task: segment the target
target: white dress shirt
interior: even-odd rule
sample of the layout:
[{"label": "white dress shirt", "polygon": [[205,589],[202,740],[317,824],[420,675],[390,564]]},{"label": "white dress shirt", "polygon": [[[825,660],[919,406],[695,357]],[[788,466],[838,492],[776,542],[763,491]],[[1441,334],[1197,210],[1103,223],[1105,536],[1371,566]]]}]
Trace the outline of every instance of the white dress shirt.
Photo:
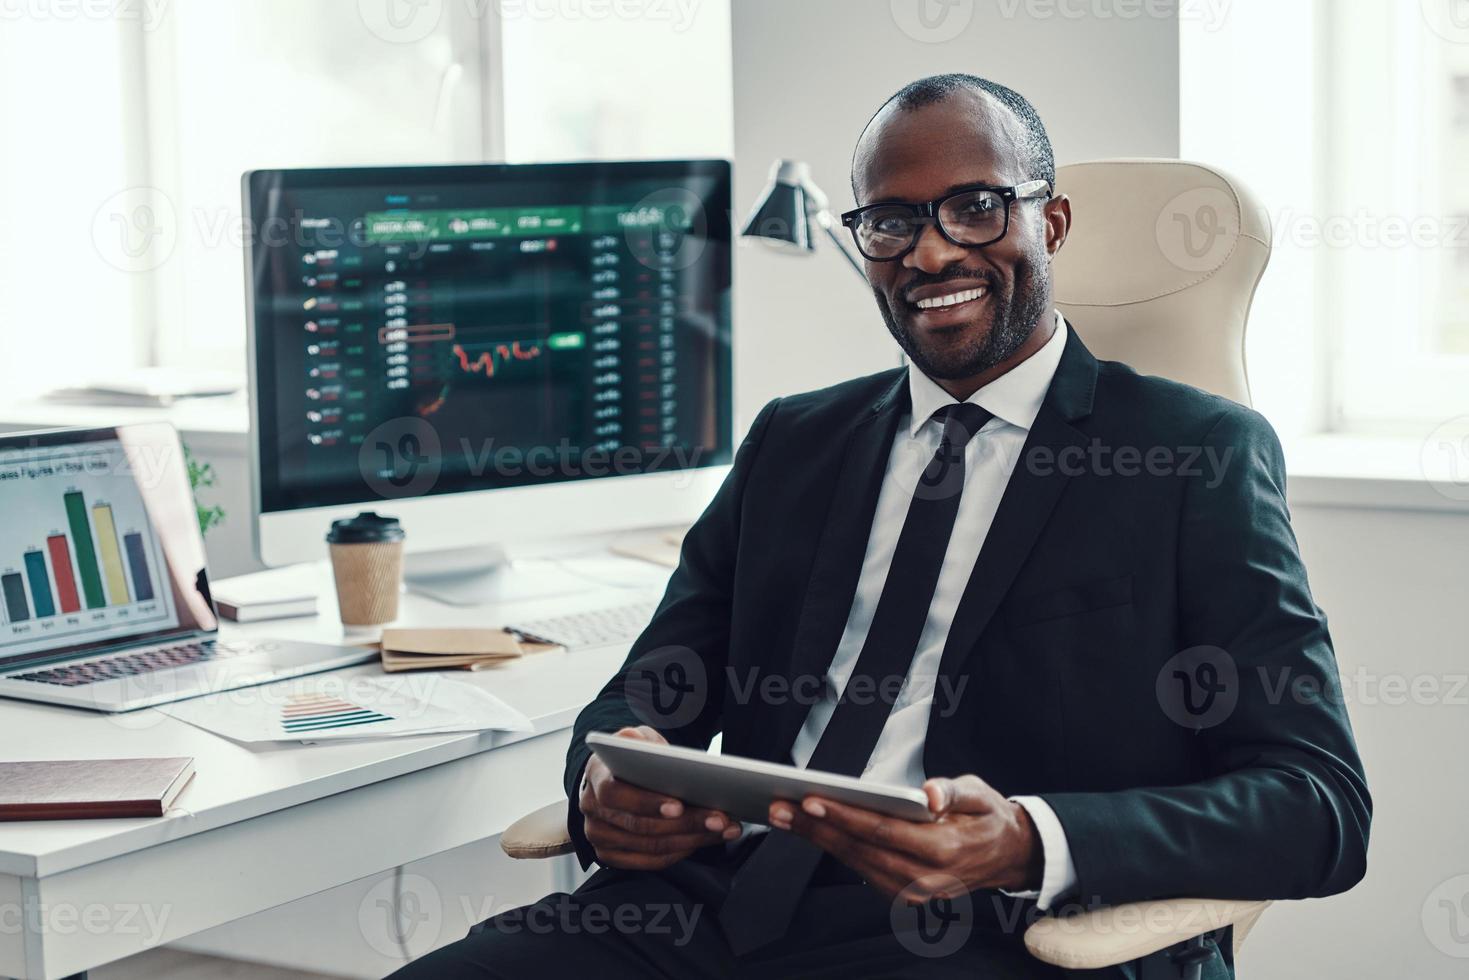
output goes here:
[{"label": "white dress shirt", "polygon": [[[956,521],[914,658],[862,778],[885,783],[919,787],[924,783],[923,751],[942,653],[959,603],[1012,472],[1059,363],[1066,340],[1067,326],[1058,311],[1053,336],[1040,350],[1008,372],[976,391],[969,399],[994,415],[965,447],[965,478]],[[826,694],[812,706],[792,746],[792,762],[804,767],[809,761],[854,668],[871,624],[918,479],[939,447],[943,425],[931,418],[935,411],[957,400],[910,363],[908,378],[913,413],[899,424],[880,491],[857,588],[841,640],[826,674]],[[1041,889],[1022,896],[1036,898],[1042,911],[1075,885],[1075,872],[1065,834],[1051,807],[1038,797],[1016,797],[1034,822],[1043,847],[1044,871]],[[956,692],[941,691],[940,698]]]}]

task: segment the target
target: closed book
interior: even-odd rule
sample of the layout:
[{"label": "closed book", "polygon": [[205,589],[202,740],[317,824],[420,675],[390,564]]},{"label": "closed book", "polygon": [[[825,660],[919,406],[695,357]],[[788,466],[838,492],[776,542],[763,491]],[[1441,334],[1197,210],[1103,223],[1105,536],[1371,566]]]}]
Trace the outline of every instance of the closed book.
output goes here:
[{"label": "closed book", "polygon": [[162,816],[194,774],[194,760],[190,757],[0,762],[0,820],[28,820]]},{"label": "closed book", "polygon": [[215,600],[217,610],[222,617],[233,622],[245,623],[266,620],[315,615],[317,610],[316,598],[311,596],[260,602],[238,602],[216,595]]}]

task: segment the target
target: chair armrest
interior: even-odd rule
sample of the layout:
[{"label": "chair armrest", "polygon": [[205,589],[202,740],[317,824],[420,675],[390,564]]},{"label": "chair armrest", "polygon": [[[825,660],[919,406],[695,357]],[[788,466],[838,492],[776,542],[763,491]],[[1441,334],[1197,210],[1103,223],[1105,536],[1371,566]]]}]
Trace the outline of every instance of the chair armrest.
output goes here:
[{"label": "chair armrest", "polygon": [[1101,969],[1130,962],[1194,937],[1230,925],[1236,925],[1235,949],[1270,902],[1183,898],[1096,908],[1087,912],[1043,918],[1029,926],[1023,939],[1030,954],[1044,962],[1069,970]]},{"label": "chair armrest", "polygon": [[559,801],[527,814],[510,825],[503,833],[500,840],[502,850],[513,859],[536,859],[553,857],[572,853],[573,845],[567,829],[568,805],[565,801]]}]

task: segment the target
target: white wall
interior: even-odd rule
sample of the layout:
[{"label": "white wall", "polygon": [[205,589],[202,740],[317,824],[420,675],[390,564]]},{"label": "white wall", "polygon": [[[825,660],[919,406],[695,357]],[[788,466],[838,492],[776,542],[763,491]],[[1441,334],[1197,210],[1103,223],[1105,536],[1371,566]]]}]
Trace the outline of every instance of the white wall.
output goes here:
[{"label": "white wall", "polygon": [[[849,170],[852,147],[874,109],[905,83],[926,75],[949,71],[972,72],[1010,86],[1032,100],[1047,125],[1059,164],[1111,156],[1178,156],[1178,25],[1173,18],[1072,15],[1073,11],[1108,9],[1108,4],[1062,4],[1001,0],[833,0],[734,0],[733,11],[735,130],[735,210],[742,219],[764,186],[770,161],[778,157],[805,159],[837,212],[850,208]],[[896,365],[898,355],[867,288],[838,256],[824,248],[813,256],[795,256],[749,241],[736,251],[734,310],[738,428],[743,430],[764,402],[777,395],[816,388]],[[927,33],[915,16],[920,3],[942,20]]]},{"label": "white wall", "polygon": [[[1455,942],[1448,930],[1451,914],[1460,930],[1469,925],[1469,783],[1462,758],[1469,741],[1469,628],[1464,614],[1469,575],[1469,514],[1296,506],[1293,518],[1317,601],[1327,613],[1351,715],[1375,804],[1367,879],[1350,893],[1321,901],[1278,904],[1268,911],[1243,951],[1244,975],[1265,980],[1329,977],[1352,980],[1411,977],[1415,980],[1447,980],[1464,977],[1469,955],[1469,932]],[[1457,904],[1462,911],[1450,911],[1439,900]]]}]

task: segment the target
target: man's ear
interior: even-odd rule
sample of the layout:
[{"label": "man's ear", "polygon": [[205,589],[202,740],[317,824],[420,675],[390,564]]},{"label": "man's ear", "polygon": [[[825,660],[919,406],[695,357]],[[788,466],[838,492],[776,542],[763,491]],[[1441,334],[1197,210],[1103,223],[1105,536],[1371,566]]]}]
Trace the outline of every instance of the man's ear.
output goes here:
[{"label": "man's ear", "polygon": [[1069,198],[1063,194],[1054,197],[1045,203],[1043,212],[1046,225],[1046,249],[1048,254],[1052,259],[1058,253],[1067,238],[1072,218]]}]

